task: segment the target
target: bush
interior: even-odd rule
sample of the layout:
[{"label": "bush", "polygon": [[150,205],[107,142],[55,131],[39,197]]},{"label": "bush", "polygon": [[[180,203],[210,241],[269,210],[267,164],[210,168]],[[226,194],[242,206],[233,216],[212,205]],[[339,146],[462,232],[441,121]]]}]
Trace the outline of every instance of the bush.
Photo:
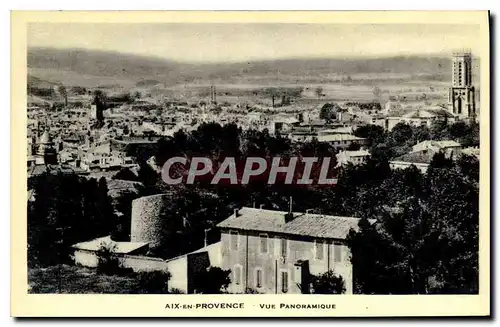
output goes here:
[{"label": "bush", "polygon": [[181,290],[176,288],[172,288],[170,291],[170,294],[184,294],[186,293]]},{"label": "bush", "polygon": [[209,294],[220,294],[224,292],[231,281],[229,276],[231,272],[230,270],[224,270],[218,267],[210,267],[205,270],[195,275],[195,281],[194,279],[196,293]]},{"label": "bush", "polygon": [[317,276],[312,276],[312,282],[311,280],[312,285],[313,293],[318,294],[344,294],[346,290],[344,281],[342,277],[335,275],[333,271],[331,270]]},{"label": "bush", "polygon": [[143,294],[164,294],[169,293],[168,288],[168,282],[172,275],[167,271],[152,271],[150,272],[139,272],[137,275],[139,280],[137,292]]},{"label": "bush", "polygon": [[246,288],[245,293],[246,294],[261,294],[260,292],[252,288]]},{"label": "bush", "polygon": [[97,273],[103,273],[107,275],[125,275],[132,272],[132,269],[127,269],[122,267],[120,259],[115,252],[117,246],[113,245],[103,243],[97,252],[98,258]]}]

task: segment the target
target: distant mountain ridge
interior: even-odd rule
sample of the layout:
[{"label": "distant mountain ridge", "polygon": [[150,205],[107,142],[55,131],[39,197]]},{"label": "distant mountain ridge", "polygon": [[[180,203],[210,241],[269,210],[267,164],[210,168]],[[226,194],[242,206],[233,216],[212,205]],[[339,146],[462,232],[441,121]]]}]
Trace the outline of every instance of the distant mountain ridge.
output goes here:
[{"label": "distant mountain ridge", "polygon": [[[180,62],[154,57],[146,57],[137,55],[112,52],[76,49],[34,48],[28,48],[28,68],[43,70],[71,72],[84,75],[123,78],[132,80],[136,83],[142,80],[157,81],[167,84],[189,82],[200,80],[221,80],[239,78],[253,78],[264,77],[289,78],[309,76],[313,77],[318,76],[369,74],[435,75],[451,76],[451,57],[427,56],[399,56],[379,58],[355,58],[349,59],[331,58],[309,59],[284,59],[223,63],[192,63]],[[45,76],[41,76],[44,80],[49,81]],[[50,82],[57,83],[60,81],[50,80]]]}]

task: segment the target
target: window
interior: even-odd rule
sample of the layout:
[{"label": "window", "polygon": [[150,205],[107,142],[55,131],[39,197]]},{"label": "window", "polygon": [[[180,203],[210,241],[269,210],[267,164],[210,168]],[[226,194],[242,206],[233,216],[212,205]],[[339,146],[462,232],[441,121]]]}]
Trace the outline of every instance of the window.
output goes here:
[{"label": "window", "polygon": [[261,234],[259,235],[260,239],[260,252],[263,253],[267,253],[268,249],[268,238],[267,234]]},{"label": "window", "polygon": [[324,242],[322,241],[315,241],[315,256],[316,260],[323,260],[324,256]]},{"label": "window", "polygon": [[235,265],[233,271],[233,279],[236,285],[240,285],[241,283],[241,277],[242,269],[240,265]]},{"label": "window", "polygon": [[288,271],[282,271],[281,274],[281,289],[282,293],[287,293],[288,291]]},{"label": "window", "polygon": [[258,268],[257,267],[256,272],[255,287],[257,288],[261,288],[263,283],[263,274],[262,269]]},{"label": "window", "polygon": [[237,250],[238,248],[238,236],[239,236],[237,232],[235,231],[231,231],[230,234],[230,246],[232,250]]},{"label": "window", "polygon": [[287,243],[287,239],[281,239],[280,242],[280,249],[281,257],[283,258],[287,258],[287,249],[288,245]]},{"label": "window", "polygon": [[341,262],[342,260],[342,245],[339,243],[334,243],[334,262]]}]

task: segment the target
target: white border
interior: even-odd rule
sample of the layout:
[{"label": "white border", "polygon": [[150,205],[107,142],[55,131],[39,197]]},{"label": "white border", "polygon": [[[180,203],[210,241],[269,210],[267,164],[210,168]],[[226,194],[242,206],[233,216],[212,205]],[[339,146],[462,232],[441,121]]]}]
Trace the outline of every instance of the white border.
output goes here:
[{"label": "white border", "polygon": [[[185,0],[174,4],[169,2],[144,0],[134,3],[130,2],[134,7],[124,2],[115,2],[99,0],[90,0],[83,2],[72,2],[59,0],[31,1],[21,0],[14,3],[5,1],[0,4],[2,8],[2,19],[0,19],[2,44],[7,45],[2,52],[3,61],[1,97],[3,104],[0,116],[0,140],[5,150],[10,148],[10,84],[10,23],[9,10],[62,10],[102,10],[106,9],[125,10],[141,10],[168,9],[172,10],[189,9],[201,9],[214,10],[219,9],[246,10],[295,10],[299,9],[312,10],[364,10],[368,9],[383,10],[444,10],[448,9],[465,10],[489,9],[497,15],[500,1],[496,0],[472,1],[459,0],[455,1],[438,2],[434,0],[423,0],[409,2],[381,0],[375,2],[367,0],[361,1],[336,2],[311,0],[307,2],[292,0],[281,3],[262,0],[256,0],[246,3],[216,0],[209,1],[201,1]],[[2,208],[10,210],[10,190],[7,182],[10,178],[10,160],[2,160],[0,164],[4,175],[1,191]],[[4,259],[10,256],[10,246],[9,219],[4,218],[3,235],[2,239],[3,243]],[[10,269],[3,269],[2,274],[4,278],[2,304],[3,309],[10,307],[10,302],[7,279],[10,279]],[[106,323],[112,323],[119,324],[124,323],[119,321],[78,321],[83,325],[102,326]],[[437,324],[441,325],[454,324],[457,321],[416,322],[427,325]],[[8,319],[4,311],[1,326],[10,326],[16,322],[12,319]],[[270,321],[268,322],[255,322],[261,324],[287,324],[292,321]],[[498,146],[500,137],[495,132],[493,144]],[[497,33],[491,43],[492,48],[499,41]],[[499,127],[500,115],[496,114],[494,124]],[[212,323],[225,323],[220,321],[199,321],[203,324]],[[498,109],[498,95],[495,99],[494,108]],[[496,194],[494,202],[499,203],[500,195]],[[334,323],[343,325],[348,323],[344,321],[338,321]],[[498,222],[492,234],[498,233]],[[497,312],[498,301],[495,301],[495,308],[493,312]],[[174,325],[179,322],[169,321],[168,323]],[[497,250],[495,263],[499,261]],[[65,321],[63,325],[73,323],[70,321]],[[496,147],[492,151],[493,155],[497,152]],[[163,321],[156,321],[157,324],[163,324]],[[332,323],[327,320],[321,323]],[[384,324],[390,321],[379,321]],[[187,322],[192,325],[198,322]],[[495,68],[496,77],[499,73]],[[301,321],[306,324],[311,321]],[[143,323],[139,321],[131,324]],[[493,243],[492,249],[496,248]],[[493,132],[497,128],[492,128]]]}]

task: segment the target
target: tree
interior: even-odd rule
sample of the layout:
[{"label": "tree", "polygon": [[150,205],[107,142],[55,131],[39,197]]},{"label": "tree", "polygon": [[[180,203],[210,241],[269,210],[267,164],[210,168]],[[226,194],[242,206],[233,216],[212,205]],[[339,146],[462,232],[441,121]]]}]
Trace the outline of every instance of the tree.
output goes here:
[{"label": "tree", "polygon": [[315,88],[315,95],[317,96],[318,100],[318,102],[323,95],[323,88],[320,86],[319,86]]},{"label": "tree", "polygon": [[329,121],[335,119],[336,117],[337,110],[339,109],[338,105],[329,103],[327,103],[321,108],[319,117],[322,119]]},{"label": "tree", "polygon": [[449,138],[447,121],[443,121],[439,120],[434,122],[433,122],[430,129],[431,139],[434,140],[448,139]]},{"label": "tree", "polygon": [[394,144],[395,145],[403,145],[412,138],[413,134],[413,130],[412,129],[408,124],[402,123],[397,123],[391,131],[391,140]]},{"label": "tree", "polygon": [[353,143],[349,144],[347,148],[346,149],[346,150],[351,151],[356,151],[360,149],[362,147],[356,142],[351,142]]},{"label": "tree", "polygon": [[425,125],[416,127],[413,127],[413,143],[417,144],[418,143],[426,140],[430,140],[431,138],[431,136],[429,128]]},{"label": "tree", "polygon": [[199,273],[195,277],[195,289],[197,293],[208,294],[219,294],[223,293],[231,281],[229,276],[231,272],[230,270],[224,270],[218,267],[210,267],[205,270]]},{"label": "tree", "polygon": [[385,141],[385,138],[386,134],[383,128],[383,127],[377,125],[369,124],[368,125],[364,125],[360,126],[354,131],[354,135],[358,137],[366,138],[370,141],[370,145],[376,145]]},{"label": "tree", "polygon": [[474,182],[479,183],[479,161],[476,157],[472,156],[465,155],[461,155],[458,159],[457,164],[460,173]]},{"label": "tree", "polygon": [[458,141],[466,136],[472,132],[465,122],[460,121],[455,123],[450,126],[449,125],[448,131],[451,138]]},{"label": "tree", "polygon": [[321,275],[316,276],[312,276],[311,284],[312,284],[313,293],[318,294],[344,294],[346,290],[344,281],[342,276],[336,276],[333,270],[329,270]]},{"label": "tree", "polygon": [[77,86],[73,86],[70,88],[70,92],[75,95],[83,95],[87,94],[87,89],[85,87]]},{"label": "tree", "polygon": [[[401,172],[393,172],[382,183],[380,189],[354,187],[359,190],[353,193],[361,199],[366,197],[360,194],[371,194],[368,198],[380,193],[380,201],[386,204],[366,216],[377,219],[377,223],[371,224],[367,219],[361,219],[358,231],[351,230],[347,239],[351,254],[355,292],[366,294],[394,294],[469,293],[476,294],[478,290],[478,186],[474,179],[463,173],[461,167],[441,154],[437,154],[424,176],[414,167]],[[366,211],[370,208],[360,204],[362,211]],[[463,162],[466,166],[471,163]]]},{"label": "tree", "polygon": [[109,275],[118,274],[121,268],[121,264],[120,260],[116,254],[116,245],[102,243],[97,252],[98,263],[97,266],[97,272],[102,273]]},{"label": "tree", "polygon": [[167,271],[154,271],[148,272],[139,272],[137,275],[139,281],[137,288],[137,293],[144,294],[165,294],[170,293],[168,287],[168,282],[171,278],[171,274]]},{"label": "tree", "polygon": [[66,87],[64,85],[60,85],[58,88],[59,93],[62,98],[63,98],[64,104],[67,108],[68,104],[68,100],[67,96],[68,96]]},{"label": "tree", "polygon": [[128,126],[129,125],[125,125],[123,128],[123,133],[124,135],[128,135],[130,132],[130,130]]},{"label": "tree", "polygon": [[96,115],[97,125],[95,125],[99,128],[103,126],[104,119],[104,115],[103,112],[106,108],[106,96],[104,92],[98,89],[93,92],[93,103],[96,107]]},{"label": "tree", "polygon": [[114,216],[109,197],[107,195],[107,187],[104,181],[99,183],[94,179],[79,178],[76,174],[65,174],[61,172],[49,171],[30,180],[30,188],[34,190],[35,200],[29,207],[28,218],[28,261],[29,265],[45,266],[62,263],[68,261],[72,245],[79,242],[86,241],[93,238],[109,235]]}]

